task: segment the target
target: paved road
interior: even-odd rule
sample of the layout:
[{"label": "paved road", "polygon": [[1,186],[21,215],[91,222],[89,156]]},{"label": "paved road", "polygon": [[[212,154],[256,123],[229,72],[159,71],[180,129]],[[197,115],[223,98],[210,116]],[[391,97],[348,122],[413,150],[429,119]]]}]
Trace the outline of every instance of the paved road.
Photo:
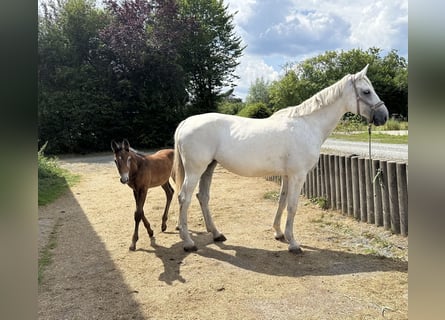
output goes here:
[{"label": "paved road", "polygon": [[[328,138],[322,146],[322,152],[331,152],[348,155],[349,154],[356,154],[365,157],[369,157],[369,147],[368,142],[356,142],[333,139]],[[371,146],[372,158],[374,159],[389,160],[404,161],[408,162],[408,144],[392,144],[380,143],[372,142]]]}]

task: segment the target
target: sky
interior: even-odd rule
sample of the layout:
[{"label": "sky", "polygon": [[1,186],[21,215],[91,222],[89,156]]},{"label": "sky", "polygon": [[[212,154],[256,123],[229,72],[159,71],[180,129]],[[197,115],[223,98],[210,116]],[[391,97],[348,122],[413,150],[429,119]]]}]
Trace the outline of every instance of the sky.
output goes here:
[{"label": "sky", "polygon": [[278,80],[283,66],[289,62],[299,62],[311,57],[319,55],[329,50],[348,50],[356,48],[366,50],[371,47],[376,47],[382,49],[384,54],[394,49],[398,51],[399,55],[408,59],[408,0],[374,1],[368,0],[223,0],[228,6],[228,13],[236,13],[234,17],[235,33],[242,38],[242,43],[247,46],[235,72],[240,78],[236,83],[234,95],[245,100],[250,86],[258,78],[262,78],[266,81]]}]

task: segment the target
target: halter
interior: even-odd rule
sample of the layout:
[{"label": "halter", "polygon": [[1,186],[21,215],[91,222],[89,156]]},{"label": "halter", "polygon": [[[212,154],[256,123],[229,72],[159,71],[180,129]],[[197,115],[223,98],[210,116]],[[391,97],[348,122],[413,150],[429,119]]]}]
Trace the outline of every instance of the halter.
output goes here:
[{"label": "halter", "polygon": [[359,102],[361,101],[371,108],[371,110],[369,118],[369,123],[372,123],[372,121],[375,111],[383,105],[384,105],[384,102],[382,101],[381,100],[374,104],[372,104],[361,98],[358,92],[358,90],[356,86],[355,80],[352,80],[352,82],[356,96],[357,112],[358,115],[361,115],[360,110],[360,104]]}]

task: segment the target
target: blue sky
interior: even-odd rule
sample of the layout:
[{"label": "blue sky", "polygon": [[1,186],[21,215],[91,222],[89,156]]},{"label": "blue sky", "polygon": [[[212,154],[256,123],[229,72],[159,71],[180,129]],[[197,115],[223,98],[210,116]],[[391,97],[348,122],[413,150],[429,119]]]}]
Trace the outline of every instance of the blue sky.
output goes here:
[{"label": "blue sky", "polygon": [[298,62],[310,57],[316,56],[328,50],[348,50],[354,48],[359,48],[365,50],[371,47],[377,47],[382,49],[386,52],[394,49],[398,50],[398,54],[408,59],[408,0],[374,1],[366,0],[224,0],[230,13],[238,11],[234,18],[235,32],[240,36],[247,47],[235,73],[240,76],[234,94],[244,99],[251,84],[258,78],[262,77],[267,81],[272,81],[279,78],[282,68],[287,62]]}]

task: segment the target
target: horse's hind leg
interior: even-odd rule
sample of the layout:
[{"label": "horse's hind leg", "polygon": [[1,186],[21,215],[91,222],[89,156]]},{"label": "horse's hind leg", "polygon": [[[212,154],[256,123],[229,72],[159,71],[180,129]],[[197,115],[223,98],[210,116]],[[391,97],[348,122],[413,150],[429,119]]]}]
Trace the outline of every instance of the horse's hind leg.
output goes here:
[{"label": "horse's hind leg", "polygon": [[279,199],[279,203],[277,211],[275,217],[273,225],[273,229],[275,230],[275,239],[282,241],[285,240],[284,234],[281,230],[281,220],[282,214],[287,203],[288,187],[288,180],[287,176],[282,176],[281,187]]},{"label": "horse's hind leg", "polygon": [[196,195],[199,201],[204,218],[206,226],[207,232],[212,232],[214,241],[224,241],[226,240],[225,236],[218,231],[215,226],[212,218],[210,212],[208,204],[209,202],[209,195],[210,185],[212,180],[212,176],[217,163],[216,161],[212,161],[208,166],[204,173],[202,175],[200,179],[199,186],[199,191]]},{"label": "horse's hind leg", "polygon": [[134,232],[132,238],[132,244],[131,244],[129,249],[133,251],[136,249],[136,243],[138,240],[138,229],[140,221],[142,220],[147,231],[150,237],[154,236],[153,235],[153,230],[152,230],[148,221],[144,215],[143,208],[147,193],[147,190],[142,189],[140,190],[134,190],[133,193],[135,198],[136,204],[136,210],[134,214],[135,226]]},{"label": "horse's hind leg", "polygon": [[161,229],[163,233],[167,228],[168,213],[173,195],[174,193],[174,191],[172,187],[169,182],[168,180],[166,183],[162,185],[163,190],[164,189],[166,196],[166,204],[162,218],[162,224]]},{"label": "horse's hind leg", "polygon": [[178,198],[179,202],[180,209],[179,218],[179,226],[180,236],[184,243],[183,247],[185,251],[196,251],[197,248],[190,236],[188,231],[187,216],[188,212],[187,212],[191,202],[191,197],[194,190],[197,184],[199,179],[199,175],[191,175],[186,173]]}]

